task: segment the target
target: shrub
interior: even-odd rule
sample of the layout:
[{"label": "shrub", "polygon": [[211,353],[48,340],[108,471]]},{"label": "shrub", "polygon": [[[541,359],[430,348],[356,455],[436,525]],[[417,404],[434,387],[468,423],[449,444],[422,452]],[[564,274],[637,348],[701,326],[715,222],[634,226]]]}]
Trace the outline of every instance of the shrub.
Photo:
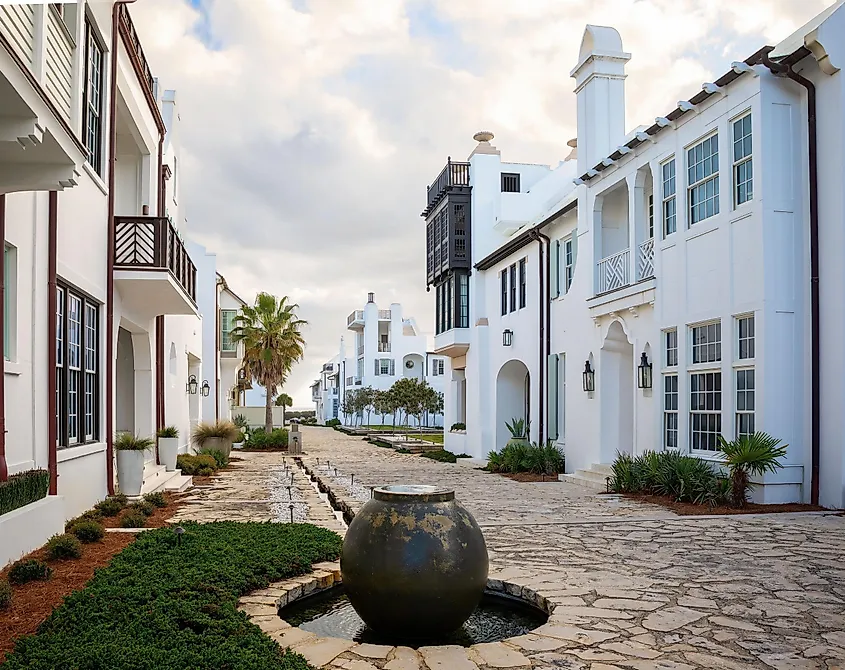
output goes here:
[{"label": "shrub", "polygon": [[284,449],[288,447],[288,433],[287,429],[275,429],[270,433],[266,433],[263,428],[258,428],[250,434],[244,446],[245,448],[259,450]]},{"label": "shrub", "polygon": [[609,485],[614,492],[648,494],[668,496],[679,502],[716,505],[724,502],[725,487],[723,480],[709,462],[671,450],[660,452],[650,451],[635,457],[627,454],[618,453],[613,465]]},{"label": "shrub", "polygon": [[460,453],[462,454],[456,454],[456,458],[460,459],[463,458],[471,458],[473,457],[469,454],[465,453]]},{"label": "shrub", "polygon": [[19,508],[23,507],[44,498],[47,494],[49,487],[49,471],[41,469],[36,469],[9,476],[6,482],[0,482],[0,516]]},{"label": "shrub", "polygon": [[421,456],[427,458],[440,462],[455,463],[457,459],[455,455],[448,451],[443,449],[438,450],[432,450],[421,453]]},{"label": "shrub", "polygon": [[179,434],[178,428],[174,426],[167,426],[158,430],[157,437],[162,438],[178,438]]},{"label": "shrub", "polygon": [[201,450],[199,455],[206,455],[211,456],[214,460],[217,468],[221,468],[227,466],[229,462],[228,458],[224,452],[214,449],[216,450]]},{"label": "shrub", "polygon": [[82,543],[91,543],[96,542],[103,538],[105,534],[105,530],[102,524],[95,521],[80,521],[70,528],[70,532],[78,538]]},{"label": "shrub", "polygon": [[12,597],[12,589],[8,581],[4,580],[0,580],[0,610],[7,609],[11,603]]},{"label": "shrub", "polygon": [[239,430],[234,441],[234,443],[242,443],[246,440],[246,436],[243,430]]},{"label": "shrub", "polygon": [[[500,452],[492,451],[488,454],[487,470],[492,472],[511,473],[527,472],[537,474],[551,475],[563,472],[565,468],[565,458],[563,452],[550,440],[545,446],[516,442],[505,446]],[[467,454],[460,457],[472,457]]]},{"label": "shrub", "polygon": [[31,559],[21,560],[13,563],[8,573],[8,579],[11,584],[20,585],[36,580],[45,581],[49,579],[52,574],[53,570],[43,562]]},{"label": "shrub", "polygon": [[111,670],[206,668],[226,668],[230,670],[306,670],[310,667],[301,656],[282,649],[236,608],[238,598],[257,589],[266,588],[270,582],[292,578],[309,571],[311,564],[338,559],[342,540],[332,532],[304,524],[215,522],[206,524],[185,523],[180,547],[171,528],[143,532],[80,590],[70,594],[33,635],[20,638],[7,657],[4,670],[53,670],[57,668],[107,667]]},{"label": "shrub", "polygon": [[72,527],[78,523],[84,521],[91,521],[100,522],[103,516],[97,509],[93,509],[85,512],[79,516],[69,519],[65,524],[65,532],[69,532]]},{"label": "shrub", "polygon": [[451,425],[450,431],[460,430],[464,430],[466,429],[466,425],[461,422],[457,422]]},{"label": "shrub", "polygon": [[114,449],[118,451],[142,451],[153,448],[156,442],[150,437],[142,437],[126,432],[122,432],[117,434],[114,440]]},{"label": "shrub", "polygon": [[143,501],[152,505],[158,508],[163,508],[167,506],[167,501],[164,493],[160,492],[154,492],[143,495]]},{"label": "shrub", "polygon": [[138,501],[133,503],[127,507],[127,514],[132,514],[139,513],[147,517],[152,515],[155,511],[155,506],[149,502],[143,501]]},{"label": "shrub", "polygon": [[341,425],[341,421],[337,418],[333,418],[326,421],[324,425],[331,427],[339,426]]},{"label": "shrub", "polygon": [[126,503],[114,497],[112,498],[108,498],[96,504],[94,509],[100,514],[105,517],[113,517],[120,513],[120,512],[126,505]]},{"label": "shrub", "polygon": [[52,560],[63,559],[76,559],[82,557],[82,546],[80,540],[73,535],[68,533],[60,535],[55,535],[49,539],[46,545],[47,557]]},{"label": "shrub", "polygon": [[395,450],[397,452],[395,453],[405,454],[409,454],[411,453],[410,450],[409,450],[405,448],[399,448]]},{"label": "shrub", "polygon": [[230,421],[225,420],[221,420],[210,423],[199,423],[192,434],[192,442],[198,448],[202,448],[203,443],[207,440],[213,438],[220,438],[234,442],[239,432],[235,424]]},{"label": "shrub", "polygon": [[732,484],[731,497],[733,504],[742,508],[747,502],[747,495],[752,486],[749,476],[758,476],[768,472],[774,472],[784,466],[778,460],[786,456],[788,445],[781,445],[779,439],[762,432],[758,432],[748,436],[742,436],[730,442],[719,436],[719,449],[725,456],[725,464],[729,471]]},{"label": "shrub", "polygon": [[128,498],[125,494],[121,493],[117,493],[109,497],[118,502],[125,507],[128,503]]},{"label": "shrub", "polygon": [[187,475],[208,476],[214,473],[217,469],[217,462],[214,457],[208,454],[190,455],[182,454],[177,457],[177,468]]},{"label": "shrub", "polygon": [[139,511],[133,511],[129,511],[121,518],[120,525],[123,528],[141,528],[145,527],[147,516]]}]

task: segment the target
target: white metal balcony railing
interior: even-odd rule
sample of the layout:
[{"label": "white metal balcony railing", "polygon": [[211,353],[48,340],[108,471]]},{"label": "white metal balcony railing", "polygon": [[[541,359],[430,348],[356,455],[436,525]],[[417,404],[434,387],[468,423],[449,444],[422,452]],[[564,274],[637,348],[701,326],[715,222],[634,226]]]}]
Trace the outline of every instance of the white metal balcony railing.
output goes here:
[{"label": "white metal balcony railing", "polygon": [[391,352],[391,346],[390,342],[379,342],[378,346],[378,350],[380,353]]},{"label": "white metal balcony railing", "polygon": [[378,315],[378,319],[381,320],[391,320],[391,310],[379,310]]},{"label": "white metal balcony railing", "polygon": [[363,321],[364,317],[364,313],[363,310],[354,310],[348,317],[347,324],[348,326],[357,321]]},{"label": "white metal balcony railing", "polygon": [[639,245],[638,256],[638,278],[641,280],[654,277],[654,239],[650,238]]},{"label": "white metal balcony railing", "polygon": [[364,353],[364,345],[362,344],[357,347],[357,352],[358,356],[362,356]]},{"label": "white metal balcony railing", "polygon": [[598,288],[597,292],[599,294],[618,289],[630,283],[630,249],[624,249],[624,250],[603,259],[597,263],[598,275]]}]

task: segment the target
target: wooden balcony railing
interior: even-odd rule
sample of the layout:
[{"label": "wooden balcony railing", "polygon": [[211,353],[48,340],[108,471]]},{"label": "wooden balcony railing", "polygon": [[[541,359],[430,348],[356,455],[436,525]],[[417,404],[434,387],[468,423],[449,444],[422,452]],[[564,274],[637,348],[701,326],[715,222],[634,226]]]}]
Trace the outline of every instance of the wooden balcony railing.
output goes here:
[{"label": "wooden balcony railing", "polygon": [[115,217],[115,269],[138,270],[167,270],[183,288],[195,305],[196,303],[196,268],[171,222],[167,218],[139,216],[141,217]]},{"label": "wooden balcony railing", "polygon": [[459,187],[470,187],[470,164],[467,162],[452,162],[449,157],[447,164],[432,184],[427,187],[427,205],[422,215],[426,216],[431,212],[442,197],[450,188]]},{"label": "wooden balcony railing", "polygon": [[132,48],[132,58],[137,61],[133,65],[139,70],[138,77],[155,99],[155,81],[142,47],[141,42],[133,23],[126,3],[119,6],[119,17],[122,29],[126,31],[126,34]]}]

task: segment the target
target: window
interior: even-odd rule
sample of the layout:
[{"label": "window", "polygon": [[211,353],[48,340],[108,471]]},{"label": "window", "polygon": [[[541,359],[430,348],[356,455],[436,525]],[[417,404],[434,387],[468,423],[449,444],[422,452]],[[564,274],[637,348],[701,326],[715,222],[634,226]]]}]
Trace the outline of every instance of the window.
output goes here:
[{"label": "window", "polygon": [[736,437],[749,436],[755,432],[755,369],[741,369],[736,371]]},{"label": "window", "polygon": [[520,193],[520,174],[516,173],[501,173],[501,192],[511,192]]},{"label": "window", "polygon": [[83,133],[86,144],[88,162],[98,175],[103,176],[102,163],[103,143],[104,51],[98,40],[90,23],[86,24],[85,80],[86,84],[84,98],[84,124]]},{"label": "window", "polygon": [[58,444],[64,447],[98,440],[99,429],[99,306],[71,289],[60,286],[57,290],[56,339],[57,352],[56,363],[56,380]]},{"label": "window", "polygon": [[693,225],[715,215],[719,214],[719,173],[718,135],[713,135],[687,150],[688,189],[689,209],[689,224]]},{"label": "window", "polygon": [[669,374],[663,376],[664,386],[664,448],[678,449],[678,374]]},{"label": "window", "polygon": [[5,244],[4,253],[4,282],[3,297],[4,303],[3,307],[4,313],[4,356],[6,360],[14,360],[15,356],[16,342],[17,288],[16,284],[17,272],[17,248]]},{"label": "window", "polygon": [[654,236],[654,195],[649,193],[648,200],[648,239],[652,239]]},{"label": "window", "polygon": [[733,122],[733,167],[734,189],[734,206],[740,205],[751,200],[753,196],[752,130],[751,123],[752,119],[751,114],[747,115]]},{"label": "window", "polygon": [[433,376],[440,376],[444,375],[445,364],[443,359],[434,359],[432,362],[432,372]]},{"label": "window", "polygon": [[717,438],[722,433],[721,420],[721,372],[716,372],[690,373],[690,432],[691,446],[692,450],[717,451]]},{"label": "window", "polygon": [[738,332],[738,357],[740,360],[755,359],[755,336],[754,315],[737,318]]},{"label": "window", "polygon": [[457,327],[462,328],[469,328],[469,277],[465,274],[459,274],[458,277],[459,292],[458,317]]},{"label": "window", "polygon": [[668,367],[673,367],[678,365],[677,329],[675,329],[665,331],[665,365]]},{"label": "window", "polygon": [[394,376],[394,363],[393,359],[375,359],[375,372],[376,376]]},{"label": "window", "polygon": [[501,288],[501,314],[503,315],[507,314],[508,310],[508,287],[507,270],[502,270],[500,274]]},{"label": "window", "polygon": [[519,309],[526,307],[527,290],[526,281],[526,259],[521,259],[519,262]]},{"label": "window", "polygon": [[574,269],[573,241],[572,236],[563,241],[564,257],[564,292],[568,292],[571,287]]},{"label": "window", "polygon": [[676,232],[676,191],[675,160],[672,159],[662,165],[662,179],[663,187],[662,191],[663,199],[663,217],[664,237]]},{"label": "window", "polygon": [[[364,359],[360,357],[357,361],[357,377],[359,382],[363,378],[364,372]],[[378,364],[378,361],[375,362]],[[378,374],[378,372],[375,373]]]},{"label": "window", "polygon": [[721,362],[721,329],[720,322],[712,323],[691,327],[692,339],[692,364]]},{"label": "window", "polygon": [[221,352],[235,352],[237,349],[237,344],[231,339],[231,333],[235,326],[235,319],[237,315],[237,310],[221,310]]},{"label": "window", "polygon": [[517,265],[513,263],[510,267],[510,311],[512,312],[517,309]]},{"label": "window", "polygon": [[337,418],[338,416],[339,404],[339,399],[335,398],[332,402],[332,418]]}]

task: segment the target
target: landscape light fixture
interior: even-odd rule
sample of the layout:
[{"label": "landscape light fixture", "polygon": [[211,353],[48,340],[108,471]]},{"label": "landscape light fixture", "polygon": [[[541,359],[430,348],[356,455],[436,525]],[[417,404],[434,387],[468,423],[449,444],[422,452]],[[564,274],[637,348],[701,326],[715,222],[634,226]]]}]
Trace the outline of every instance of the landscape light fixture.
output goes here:
[{"label": "landscape light fixture", "polygon": [[503,332],[503,346],[507,347],[512,346],[513,336],[513,331],[509,329],[505,329]]},{"label": "landscape light fixture", "polygon": [[594,392],[595,388],[595,373],[591,366],[590,362],[588,359],[585,364],[585,369],[582,374],[583,380],[583,390],[588,393]]},{"label": "landscape light fixture", "polygon": [[191,374],[189,378],[188,382],[186,386],[186,389],[189,394],[195,395],[197,392],[198,384],[196,375]]},{"label": "landscape light fixture", "polygon": [[647,355],[644,351],[641,355],[641,361],[638,367],[638,387],[642,389],[652,389],[652,365],[648,360]]}]

